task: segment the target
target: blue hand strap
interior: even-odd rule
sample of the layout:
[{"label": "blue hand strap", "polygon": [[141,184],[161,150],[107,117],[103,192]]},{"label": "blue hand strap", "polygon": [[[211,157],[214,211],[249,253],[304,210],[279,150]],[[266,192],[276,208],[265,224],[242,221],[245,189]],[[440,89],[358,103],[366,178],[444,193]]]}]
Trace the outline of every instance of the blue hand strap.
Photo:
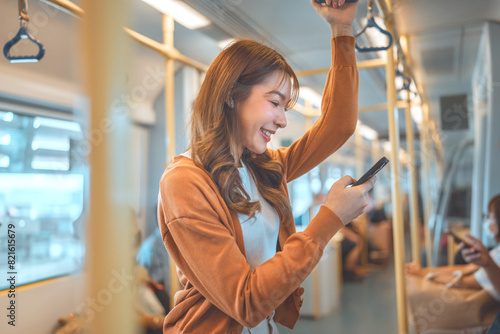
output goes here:
[{"label": "blue hand strap", "polygon": [[356,38],[365,32],[369,28],[376,28],[377,30],[388,38],[388,42],[387,46],[379,47],[362,47],[358,45],[357,40],[355,46],[357,51],[362,52],[369,52],[382,51],[386,50],[390,48],[393,42],[393,38],[391,34],[387,31],[381,28],[375,21],[372,10],[373,10],[373,0],[369,0],[368,3],[368,16],[367,14],[368,21],[366,25],[356,34]]},{"label": "blue hand strap", "polygon": [[[45,53],[45,49],[43,45],[37,39],[33,37],[28,28],[29,17],[28,14],[28,7],[27,0],[19,0],[19,10],[20,28],[16,36],[6,43],[3,49],[4,56],[12,63],[31,62],[37,62],[43,57]],[[10,54],[10,50],[20,39],[29,39],[38,46],[39,50],[38,55],[24,56],[13,56]]]}]

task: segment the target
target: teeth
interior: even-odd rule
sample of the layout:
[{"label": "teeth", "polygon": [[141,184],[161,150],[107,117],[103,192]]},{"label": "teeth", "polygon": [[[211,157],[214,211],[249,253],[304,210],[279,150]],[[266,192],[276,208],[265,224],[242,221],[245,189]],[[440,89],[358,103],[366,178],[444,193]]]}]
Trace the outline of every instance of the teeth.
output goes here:
[{"label": "teeth", "polygon": [[270,137],[271,135],[271,133],[270,132],[265,130],[261,130],[264,134]]}]

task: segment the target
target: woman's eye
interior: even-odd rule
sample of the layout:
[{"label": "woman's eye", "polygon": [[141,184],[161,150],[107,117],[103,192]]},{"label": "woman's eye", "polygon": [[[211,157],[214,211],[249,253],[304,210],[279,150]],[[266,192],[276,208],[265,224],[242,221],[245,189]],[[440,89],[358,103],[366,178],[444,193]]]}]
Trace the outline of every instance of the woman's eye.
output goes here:
[{"label": "woman's eye", "polygon": [[279,103],[274,101],[269,101],[276,107],[280,106],[279,105]]}]

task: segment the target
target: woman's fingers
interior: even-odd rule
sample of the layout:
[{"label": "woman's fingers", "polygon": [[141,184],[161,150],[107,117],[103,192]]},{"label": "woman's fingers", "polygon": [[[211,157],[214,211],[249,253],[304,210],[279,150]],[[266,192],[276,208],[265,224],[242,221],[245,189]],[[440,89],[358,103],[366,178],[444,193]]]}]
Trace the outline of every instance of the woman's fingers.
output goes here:
[{"label": "woman's fingers", "polygon": [[464,260],[469,263],[481,258],[481,253],[475,252],[477,253],[474,253],[464,256]]},{"label": "woman's fingers", "polygon": [[[332,27],[337,26],[343,28],[342,32],[337,34],[346,35],[352,34],[352,25],[354,19],[356,15],[357,5],[358,7],[358,2],[350,3],[345,3],[345,0],[325,0],[324,4],[317,3],[316,0],[311,0],[314,8],[320,16],[328,22]],[[351,29],[347,29],[349,26]]]},{"label": "woman's fingers", "polygon": [[462,252],[462,256],[468,256],[472,254],[477,253],[477,252],[474,248],[470,247],[462,249],[461,254]]},{"label": "woman's fingers", "polygon": [[466,234],[466,238],[468,238],[471,242],[475,243],[479,241],[480,240],[476,238],[469,234]]},{"label": "woman's fingers", "polygon": [[377,176],[373,176],[367,181],[361,185],[360,185],[357,187],[361,187],[363,193],[368,193],[373,187],[377,179]]},{"label": "woman's fingers", "polygon": [[328,207],[338,215],[345,224],[347,224],[361,214],[362,214],[369,202],[367,193],[373,186],[375,179],[372,179],[361,185],[353,187],[347,187],[355,182],[351,176],[344,176],[333,185],[326,197],[325,204]]}]

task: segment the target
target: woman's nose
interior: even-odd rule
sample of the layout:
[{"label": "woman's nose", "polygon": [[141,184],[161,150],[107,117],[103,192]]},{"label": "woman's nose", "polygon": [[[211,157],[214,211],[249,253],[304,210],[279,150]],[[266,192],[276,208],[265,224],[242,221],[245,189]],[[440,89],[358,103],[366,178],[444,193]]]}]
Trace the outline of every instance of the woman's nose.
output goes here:
[{"label": "woman's nose", "polygon": [[276,118],[274,123],[280,127],[280,128],[284,128],[287,126],[287,122],[284,110],[282,111],[280,111]]}]

